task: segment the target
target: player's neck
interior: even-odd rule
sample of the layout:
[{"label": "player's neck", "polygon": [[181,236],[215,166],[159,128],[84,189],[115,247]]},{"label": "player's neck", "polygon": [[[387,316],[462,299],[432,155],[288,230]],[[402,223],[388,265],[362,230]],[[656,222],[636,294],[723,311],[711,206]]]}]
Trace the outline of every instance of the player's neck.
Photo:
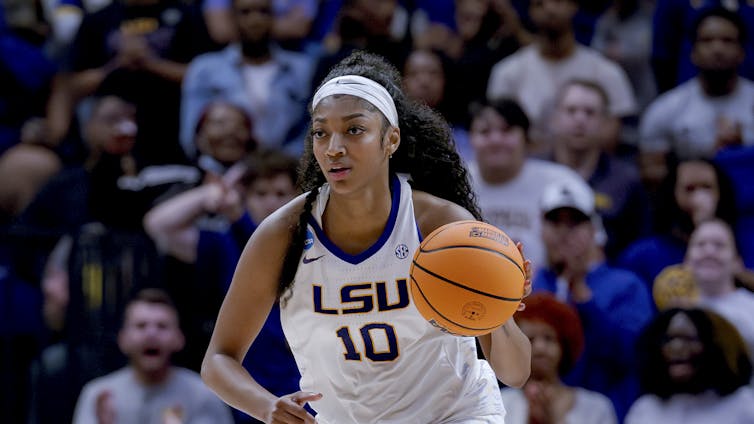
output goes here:
[{"label": "player's neck", "polygon": [[323,216],[323,222],[331,219],[340,220],[345,219],[358,221],[362,220],[375,219],[380,220],[384,217],[386,219],[390,212],[392,201],[392,195],[389,184],[371,184],[367,187],[362,188],[349,193],[339,193],[331,190],[327,204]]},{"label": "player's neck", "polygon": [[378,240],[384,231],[389,218],[392,206],[392,198],[390,190],[386,186],[384,190],[364,190],[356,196],[348,196],[331,193],[327,206],[322,217],[322,227],[329,239],[345,252],[351,254],[358,254],[365,250]]}]

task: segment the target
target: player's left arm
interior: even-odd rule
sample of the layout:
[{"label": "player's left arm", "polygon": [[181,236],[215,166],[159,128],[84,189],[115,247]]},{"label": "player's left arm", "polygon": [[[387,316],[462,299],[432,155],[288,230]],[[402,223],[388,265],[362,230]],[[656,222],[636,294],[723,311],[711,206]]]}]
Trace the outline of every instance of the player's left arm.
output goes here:
[{"label": "player's left arm", "polygon": [[[529,377],[531,368],[531,345],[527,336],[520,329],[512,318],[504,324],[489,334],[478,337],[483,352],[499,380],[510,387],[522,387]],[[413,195],[416,219],[423,237],[427,235],[437,228],[451,222],[476,219],[469,211],[458,205],[423,192],[414,191]],[[530,271],[530,262],[526,260],[527,279],[524,291],[524,297],[531,291]]]},{"label": "player's left arm", "polygon": [[[530,341],[517,325],[513,316],[501,326],[488,334],[477,337],[485,357],[495,372],[498,379],[505,384],[512,387],[522,387],[528,379],[531,371],[531,346]],[[526,277],[523,296],[524,298],[531,293],[531,264],[530,260],[525,260],[524,265]],[[521,243],[516,244],[523,257],[523,249]],[[521,303],[518,310],[522,310],[526,304]]]},{"label": "player's left arm", "polygon": [[499,380],[506,385],[512,387],[522,387],[528,379],[531,371],[531,345],[529,339],[520,329],[511,317],[505,324],[488,334],[477,337],[482,348],[484,354]]}]

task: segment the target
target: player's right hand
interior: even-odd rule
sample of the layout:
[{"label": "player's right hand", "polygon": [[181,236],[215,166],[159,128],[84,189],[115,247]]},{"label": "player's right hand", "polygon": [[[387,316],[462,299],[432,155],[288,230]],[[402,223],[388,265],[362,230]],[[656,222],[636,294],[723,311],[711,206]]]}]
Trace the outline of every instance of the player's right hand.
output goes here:
[{"label": "player's right hand", "polygon": [[304,407],[305,403],[318,400],[322,398],[322,393],[317,393],[301,391],[280,397],[275,403],[267,421],[269,424],[297,424],[301,423],[308,424],[315,424],[315,419]]}]

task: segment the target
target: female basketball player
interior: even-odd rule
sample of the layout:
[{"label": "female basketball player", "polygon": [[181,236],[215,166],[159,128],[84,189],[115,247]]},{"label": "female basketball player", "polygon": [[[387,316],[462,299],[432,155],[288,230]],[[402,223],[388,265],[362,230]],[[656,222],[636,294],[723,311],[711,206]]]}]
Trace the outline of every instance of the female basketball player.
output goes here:
[{"label": "female basketball player", "polygon": [[[307,192],[267,218],[248,242],[223,305],[202,368],[202,377],[227,403],[269,423],[315,423],[303,405],[310,402],[319,423],[503,423],[505,413],[495,376],[507,385],[520,387],[529,377],[531,346],[512,318],[490,334],[478,338],[488,361],[478,360],[474,338],[451,336],[430,325],[410,303],[408,283],[410,260],[422,237],[446,223],[480,217],[464,169],[450,142],[447,124],[429,108],[409,102],[401,91],[399,73],[377,56],[356,52],[333,69],[313,97],[311,126],[299,181]],[[240,363],[275,301],[280,299],[283,329],[302,374],[301,391],[278,398],[257,385]]]}]

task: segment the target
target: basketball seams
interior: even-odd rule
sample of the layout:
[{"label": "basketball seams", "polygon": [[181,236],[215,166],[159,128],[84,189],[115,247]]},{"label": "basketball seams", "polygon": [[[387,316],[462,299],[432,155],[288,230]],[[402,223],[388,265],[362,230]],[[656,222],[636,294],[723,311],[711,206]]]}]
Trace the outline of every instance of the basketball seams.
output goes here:
[{"label": "basketball seams", "polygon": [[426,249],[420,246],[419,249],[421,253],[432,253],[440,251],[447,250],[455,248],[467,248],[481,250],[497,254],[503,257],[512,263],[521,272],[522,276],[526,277],[525,273],[519,262],[505,253],[494,249],[481,246],[471,245],[462,245],[451,245],[439,247],[438,248]]},{"label": "basketball seams", "polygon": [[[493,330],[500,326],[488,327],[469,327],[458,323],[442,314],[438,309],[433,306],[427,297],[422,290],[421,287],[415,279],[411,277],[413,283],[413,287],[416,287],[424,302],[428,306],[440,317],[452,324],[461,328],[474,331],[485,332]],[[451,330],[445,329],[449,331]]]},{"label": "basketball seams", "polygon": [[421,244],[424,245],[429,244],[431,240],[437,236],[453,227],[466,224],[472,222],[477,222],[472,220],[466,220],[462,221],[457,221],[446,224],[438,228],[433,231],[423,240]]},{"label": "basketball seams", "polygon": [[[409,272],[412,292],[415,299],[414,304],[423,317],[433,325],[451,334],[461,336],[475,336],[489,333],[512,316],[523,297],[523,289],[515,289],[523,286],[526,278],[522,255],[505,232],[483,221],[465,220],[446,224],[431,232],[420,244],[413,255]],[[465,326],[457,322],[463,322],[472,327]]]},{"label": "basketball seams", "polygon": [[[419,264],[415,260],[412,262],[413,266],[438,279],[462,289],[467,290],[471,292],[498,300],[504,301],[515,302],[519,302],[524,298],[512,298],[494,295],[471,287],[466,286],[462,284],[449,279],[445,277],[435,273]],[[412,279],[418,287],[419,283],[411,276]]]}]

